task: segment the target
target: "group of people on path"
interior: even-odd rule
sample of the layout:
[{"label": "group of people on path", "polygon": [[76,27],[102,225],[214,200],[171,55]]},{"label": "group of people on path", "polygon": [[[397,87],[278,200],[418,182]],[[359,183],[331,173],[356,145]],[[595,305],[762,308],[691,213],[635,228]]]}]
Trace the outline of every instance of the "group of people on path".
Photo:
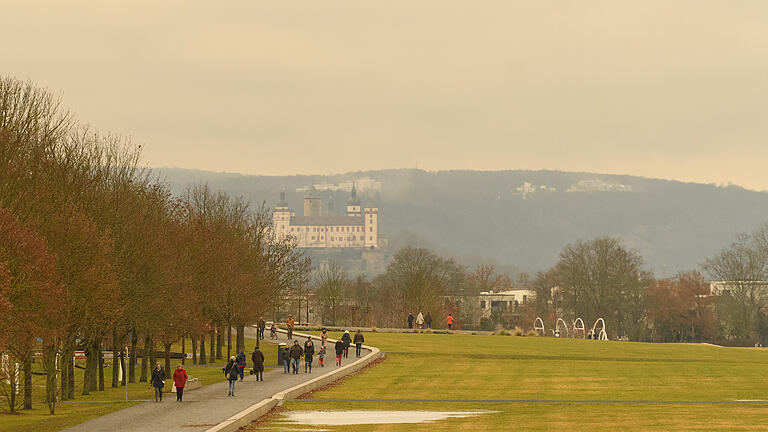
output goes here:
[{"label": "group of people on path", "polygon": [[[166,372],[160,363],[157,363],[151,374],[150,384],[154,389],[155,402],[162,402],[163,390],[167,376]],[[184,388],[188,378],[187,372],[186,371],[181,364],[178,364],[172,376],[176,390],[177,402],[182,402]]]},{"label": "group of people on path", "polygon": [[[304,373],[312,373],[312,367],[316,350],[318,355],[318,364],[323,368],[327,351],[328,332],[326,328],[322,328],[320,337],[321,345],[317,351],[310,336],[301,347],[298,340],[294,340],[293,344],[284,348],[285,352],[282,355],[284,369],[284,373],[291,373],[298,374],[300,360],[304,358]],[[344,332],[341,338],[337,339],[333,348],[336,355],[336,366],[341,366],[343,358],[347,358],[350,346],[354,343],[355,345],[357,358],[361,357],[362,347],[364,341],[364,337],[360,329],[355,334],[353,339],[348,330]]]},{"label": "group of people on path", "polygon": [[[409,329],[413,329],[415,323],[419,329],[425,329],[423,328],[431,329],[433,320],[430,312],[427,312],[425,317],[420,311],[415,318],[412,312],[409,312],[407,320],[408,326]],[[446,321],[448,329],[451,330],[453,327],[454,318],[453,318],[452,314],[447,314]]]},{"label": "group of people on path", "polygon": [[[235,356],[231,356],[226,366],[221,370],[224,372],[229,385],[228,390],[228,396],[235,396],[235,384],[238,380],[242,382],[245,374],[244,372],[247,365],[246,355],[244,349],[241,349],[239,353]],[[251,355],[251,359],[253,364],[253,368],[250,373],[256,376],[256,381],[263,381],[264,362],[265,358],[257,345]]]}]

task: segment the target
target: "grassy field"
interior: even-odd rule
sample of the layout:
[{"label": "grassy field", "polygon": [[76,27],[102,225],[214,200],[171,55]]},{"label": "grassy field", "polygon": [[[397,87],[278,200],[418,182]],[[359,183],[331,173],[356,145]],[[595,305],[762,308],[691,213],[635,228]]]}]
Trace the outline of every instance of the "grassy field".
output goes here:
[{"label": "grassy field", "polygon": [[[57,404],[55,415],[51,416],[44,401],[44,376],[34,376],[33,410],[21,410],[15,415],[9,414],[6,400],[0,400],[0,432],[20,431],[41,432],[56,431],[142,402],[122,402],[125,398],[125,387],[114,388],[110,387],[112,369],[105,369],[105,391],[93,391],[89,396],[81,396],[83,371],[76,368],[76,397],[74,401],[68,401]],[[225,381],[221,369],[226,362],[222,359],[211,365],[194,366],[189,359],[185,367],[189,376],[199,378],[204,385]],[[128,400],[152,400],[154,396],[153,389],[146,383],[136,383],[128,384]],[[267,366],[275,362],[272,346],[267,344]],[[255,345],[256,340],[246,339],[246,352],[250,353]],[[169,378],[166,382],[165,392],[170,392],[173,380]],[[172,368],[178,364],[178,359],[172,359]],[[187,340],[187,348],[191,350],[191,344]],[[180,346],[174,346],[174,350],[180,351]],[[137,381],[140,374],[137,364]],[[163,358],[157,360],[164,364]],[[250,363],[250,354],[247,359]],[[84,366],[84,361],[79,362]],[[38,365],[32,370],[37,370]]]},{"label": "grassy field", "polygon": [[[330,430],[349,431],[453,430],[610,431],[685,430],[768,430],[768,404],[691,404],[690,401],[724,401],[768,399],[768,350],[677,344],[654,344],[526,337],[466,335],[368,333],[365,342],[383,349],[387,358],[384,362],[323,391],[314,393],[310,399],[287,402],[284,407],[289,410],[389,409],[396,410],[490,410],[495,412],[470,418],[442,420],[428,425],[380,425],[323,427]],[[606,403],[522,402],[518,400],[677,401],[681,403]],[[302,428],[285,424],[279,415],[257,426],[259,430]],[[401,401],[397,399],[437,399],[441,402]],[[493,402],[471,402],[478,400],[516,400]],[[336,399],[357,399],[378,401],[340,401]]]}]

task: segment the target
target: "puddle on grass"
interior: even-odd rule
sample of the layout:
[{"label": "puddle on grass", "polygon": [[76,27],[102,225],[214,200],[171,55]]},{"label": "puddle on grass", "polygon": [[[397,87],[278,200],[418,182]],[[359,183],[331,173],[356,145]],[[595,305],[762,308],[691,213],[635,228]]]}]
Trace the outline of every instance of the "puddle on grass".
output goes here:
[{"label": "puddle on grass", "polygon": [[332,426],[372,424],[417,423],[432,422],[452,418],[465,418],[494,412],[496,411],[390,411],[359,410],[355,411],[294,411],[284,414],[283,420],[286,424]]}]

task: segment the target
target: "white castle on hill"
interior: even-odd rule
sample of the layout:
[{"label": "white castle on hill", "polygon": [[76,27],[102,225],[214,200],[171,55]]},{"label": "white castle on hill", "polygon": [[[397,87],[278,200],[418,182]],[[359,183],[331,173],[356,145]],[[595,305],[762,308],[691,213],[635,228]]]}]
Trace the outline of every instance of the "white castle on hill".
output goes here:
[{"label": "white castle on hill", "polygon": [[346,215],[330,214],[323,214],[323,206],[322,199],[314,188],[309,188],[304,197],[304,216],[296,216],[289,208],[285,198],[285,193],[281,192],[281,200],[273,210],[273,226],[277,237],[282,238],[289,236],[293,237],[301,248],[358,248],[379,249],[378,224],[378,207],[366,207],[361,210],[361,206],[354,185],[351,189],[351,195],[347,202]]}]

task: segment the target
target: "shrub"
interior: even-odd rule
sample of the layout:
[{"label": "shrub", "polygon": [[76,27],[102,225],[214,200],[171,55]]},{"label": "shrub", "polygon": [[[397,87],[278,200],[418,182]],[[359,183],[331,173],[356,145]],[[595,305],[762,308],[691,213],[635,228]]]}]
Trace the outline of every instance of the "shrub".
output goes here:
[{"label": "shrub", "polygon": [[521,327],[515,326],[513,333],[514,336],[523,336],[525,335],[522,329],[519,328]]},{"label": "shrub", "polygon": [[539,336],[539,334],[534,330],[529,330],[526,336]]}]

